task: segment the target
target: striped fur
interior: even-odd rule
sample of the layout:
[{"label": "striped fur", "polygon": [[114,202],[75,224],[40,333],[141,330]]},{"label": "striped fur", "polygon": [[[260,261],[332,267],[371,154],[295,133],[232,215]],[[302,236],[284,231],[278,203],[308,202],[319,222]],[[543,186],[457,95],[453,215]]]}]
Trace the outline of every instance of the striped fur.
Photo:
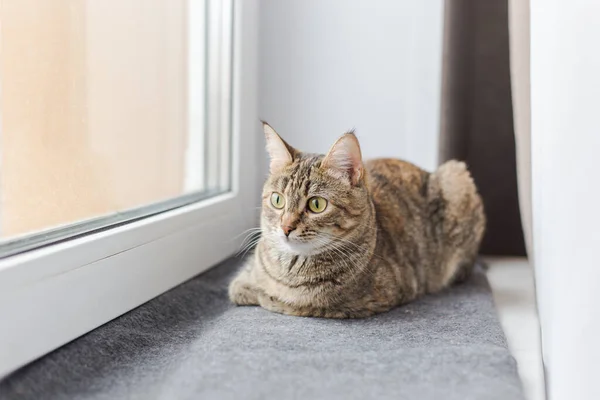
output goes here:
[{"label": "striped fur", "polygon": [[[271,166],[271,174],[264,185],[261,224],[261,236],[254,253],[230,285],[229,294],[232,301],[239,305],[259,305],[269,310],[290,315],[336,318],[360,318],[383,312],[427,293],[433,293],[469,276],[485,229],[485,218],[481,199],[464,163],[450,160],[431,174],[410,163],[394,159],[378,159],[362,163],[357,139],[350,133],[341,138],[327,156],[302,153],[292,148],[265,123],[265,133],[272,149],[289,153],[270,154],[276,162]],[[329,201],[326,210],[319,214],[310,213],[306,205],[311,196],[321,196]],[[284,209],[277,209],[270,204],[272,192],[282,193],[286,201]],[[295,228],[287,238],[282,233],[282,224],[284,220]]]}]

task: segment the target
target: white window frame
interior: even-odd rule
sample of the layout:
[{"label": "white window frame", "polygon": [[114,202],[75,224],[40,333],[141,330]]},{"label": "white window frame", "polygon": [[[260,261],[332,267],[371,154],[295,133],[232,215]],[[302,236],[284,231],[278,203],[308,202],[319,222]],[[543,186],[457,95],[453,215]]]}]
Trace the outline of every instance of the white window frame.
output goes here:
[{"label": "white window frame", "polygon": [[[107,230],[24,253],[0,260],[0,377],[57,348],[157,296],[226,259],[238,250],[242,239],[239,234],[249,228],[257,225],[257,206],[259,202],[259,160],[262,144],[257,107],[258,3],[254,1],[229,1],[233,8],[234,35],[232,56],[233,60],[231,118],[221,115],[218,124],[231,122],[231,185],[231,191],[202,201]],[[224,179],[222,173],[213,179]],[[226,54],[220,62],[228,62]]]}]

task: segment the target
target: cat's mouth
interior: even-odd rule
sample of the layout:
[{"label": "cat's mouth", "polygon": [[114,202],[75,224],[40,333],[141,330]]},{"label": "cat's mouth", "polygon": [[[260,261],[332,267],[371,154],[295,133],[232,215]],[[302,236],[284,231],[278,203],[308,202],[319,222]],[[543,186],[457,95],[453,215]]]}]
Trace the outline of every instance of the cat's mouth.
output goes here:
[{"label": "cat's mouth", "polygon": [[290,253],[297,255],[307,256],[314,255],[321,253],[325,248],[329,242],[329,240],[325,240],[303,239],[290,235],[290,237],[286,237],[285,235],[280,235],[278,240],[282,251]]}]

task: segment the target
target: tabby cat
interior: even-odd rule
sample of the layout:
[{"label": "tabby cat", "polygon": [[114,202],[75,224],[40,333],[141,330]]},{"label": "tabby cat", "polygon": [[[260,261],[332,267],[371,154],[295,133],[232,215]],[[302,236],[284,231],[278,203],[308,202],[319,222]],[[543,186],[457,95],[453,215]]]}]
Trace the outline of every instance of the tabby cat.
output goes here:
[{"label": "tabby cat", "polygon": [[434,293],[454,283],[465,280],[471,273],[485,227],[485,217],[481,199],[464,162],[448,161],[430,174],[408,162],[395,159],[376,159],[363,163],[359,143],[353,132],[346,133],[337,140],[326,155],[317,155],[300,152],[289,145],[268,124],[263,123],[270,160],[270,175],[265,183],[262,198],[261,236],[253,255],[231,283],[229,289],[230,300],[239,305],[259,305],[268,310],[289,315],[334,318],[360,318],[383,312],[428,293]]}]

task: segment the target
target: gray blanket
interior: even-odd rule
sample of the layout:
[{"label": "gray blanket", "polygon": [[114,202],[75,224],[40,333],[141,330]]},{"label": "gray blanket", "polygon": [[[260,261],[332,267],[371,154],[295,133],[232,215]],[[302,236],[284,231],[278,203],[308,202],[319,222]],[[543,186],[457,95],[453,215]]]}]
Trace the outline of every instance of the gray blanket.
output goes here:
[{"label": "gray blanket", "polygon": [[524,399],[514,360],[509,352],[494,309],[491,293],[483,273],[478,271],[470,282],[378,316],[363,320],[331,320],[290,317],[273,314],[256,307],[235,307],[229,304],[226,294],[227,283],[240,260],[230,260],[86,335],[16,372],[0,382],[0,399],[279,399],[441,399],[445,400],[492,399]]}]

